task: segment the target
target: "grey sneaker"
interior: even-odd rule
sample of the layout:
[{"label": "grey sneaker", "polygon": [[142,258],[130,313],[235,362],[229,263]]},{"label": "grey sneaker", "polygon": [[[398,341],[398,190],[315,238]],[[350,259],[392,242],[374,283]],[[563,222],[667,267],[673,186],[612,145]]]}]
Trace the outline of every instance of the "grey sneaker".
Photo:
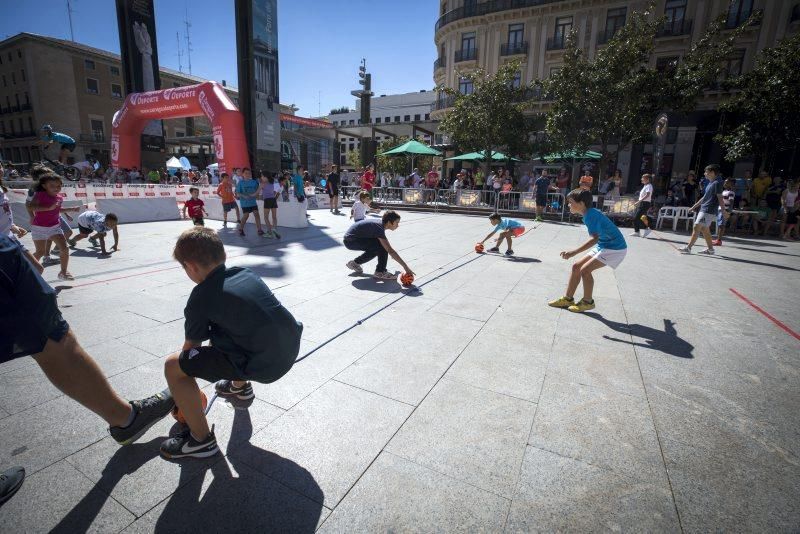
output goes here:
[{"label": "grey sneaker", "polygon": [[13,467],[0,473],[0,504],[2,504],[12,497],[21,487],[25,478],[25,469],[22,467]]},{"label": "grey sneaker", "polygon": [[48,255],[43,257],[41,263],[45,266],[58,264],[60,263],[60,259],[56,258],[53,257]]},{"label": "grey sneaker", "polygon": [[390,271],[376,271],[373,276],[374,278],[384,280],[394,280],[397,276],[393,273],[388,272]]},{"label": "grey sneaker", "polygon": [[514,255],[514,251],[510,249],[503,254],[506,256],[512,256]]},{"label": "grey sneaker", "polygon": [[233,385],[233,381],[229,380],[221,380],[215,384],[215,390],[218,395],[228,398],[229,397],[234,397],[243,400],[254,399],[254,392],[251,384],[248,380],[242,387],[237,387]]},{"label": "grey sneaker", "polygon": [[168,459],[177,459],[186,457],[205,458],[218,454],[220,450],[217,445],[213,425],[211,431],[207,437],[201,441],[195,440],[188,428],[175,437],[165,440],[162,444],[160,448],[161,455]]},{"label": "grey sneaker", "polygon": [[157,422],[170,413],[175,404],[169,389],[166,389],[161,392],[141,400],[129,401],[132,407],[136,412],[133,422],[128,427],[109,427],[109,434],[121,445],[127,445],[135,441]]},{"label": "grey sneaker", "polygon": [[92,245],[97,246],[98,244],[98,238],[91,236],[93,237],[89,237],[88,239]]},{"label": "grey sneaker", "polygon": [[692,253],[691,252],[691,247],[687,246],[685,246],[678,249],[681,253],[688,254]]},{"label": "grey sneaker", "polygon": [[714,255],[715,253],[714,249],[712,248],[708,248],[704,250],[698,252],[698,254],[705,255]]},{"label": "grey sneaker", "polygon": [[496,246],[489,249],[488,252],[495,252],[495,253],[499,252],[499,248],[500,247]]},{"label": "grey sneaker", "polygon": [[363,269],[359,264],[354,261],[356,260],[351,260],[345,265],[349,268],[355,272],[359,274],[363,273]]}]

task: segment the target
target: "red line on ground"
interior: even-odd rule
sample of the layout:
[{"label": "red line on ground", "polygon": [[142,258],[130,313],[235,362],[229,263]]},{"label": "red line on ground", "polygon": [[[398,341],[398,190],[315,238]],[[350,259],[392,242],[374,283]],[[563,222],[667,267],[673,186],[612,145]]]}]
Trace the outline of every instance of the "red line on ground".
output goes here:
[{"label": "red line on ground", "polygon": [[757,305],[737,291],[733,288],[729,288],[730,291],[742,300],[748,304],[790,335],[799,340],[800,340],[800,335]]},{"label": "red line on ground", "polygon": [[680,253],[680,249],[675,245],[667,240],[661,237],[661,234],[660,234],[654,230],[651,231],[656,235],[656,236],[658,240],[666,243],[672,247],[675,250]]}]

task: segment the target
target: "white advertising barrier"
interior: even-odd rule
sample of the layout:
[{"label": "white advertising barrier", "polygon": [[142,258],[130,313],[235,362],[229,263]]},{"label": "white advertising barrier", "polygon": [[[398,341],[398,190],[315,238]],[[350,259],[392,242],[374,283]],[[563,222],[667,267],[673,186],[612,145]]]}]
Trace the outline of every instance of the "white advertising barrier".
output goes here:
[{"label": "white advertising barrier", "polygon": [[[27,190],[9,190],[7,194],[9,200],[13,218],[15,224],[29,230],[31,228],[29,215],[25,205],[25,201],[27,197]],[[82,200],[74,200],[75,196],[72,195],[73,200],[69,200],[70,195],[64,195],[63,207],[85,207],[86,202]],[[71,221],[67,220],[72,228],[77,228],[77,215],[81,212],[70,212],[69,215],[73,220]]]},{"label": "white advertising barrier", "polygon": [[112,213],[117,214],[120,224],[170,220],[180,220],[180,213],[174,198],[170,197],[161,198],[155,197],[151,198],[100,198],[96,200],[96,210],[102,213]]},{"label": "white advertising barrier", "polygon": [[[292,196],[289,201],[278,200],[278,209],[277,218],[279,227],[304,228],[308,226],[308,221],[306,215],[306,202],[300,203]],[[209,219],[218,220],[223,220],[223,210],[221,200],[217,198],[208,201],[204,200]],[[264,219],[263,200],[258,200],[258,209],[263,223]],[[236,215],[234,211],[228,212],[228,221],[235,223],[236,219]],[[248,224],[255,224],[252,215],[248,220]],[[180,204],[181,209],[184,207]]]}]

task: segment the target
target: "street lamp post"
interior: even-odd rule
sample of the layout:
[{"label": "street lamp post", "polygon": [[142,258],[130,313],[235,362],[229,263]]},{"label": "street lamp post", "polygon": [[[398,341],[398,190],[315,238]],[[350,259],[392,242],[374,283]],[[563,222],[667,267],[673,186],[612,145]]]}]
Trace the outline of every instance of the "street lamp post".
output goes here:
[{"label": "street lamp post", "polygon": [[[371,98],[373,94],[371,90],[371,74],[366,71],[366,61],[363,57],[359,69],[359,84],[363,86],[363,89],[351,91],[352,95],[360,98],[360,121],[362,125],[369,126],[371,122]],[[366,166],[374,160],[375,152],[374,134],[367,140],[361,139],[360,146],[360,153],[362,165]]]}]

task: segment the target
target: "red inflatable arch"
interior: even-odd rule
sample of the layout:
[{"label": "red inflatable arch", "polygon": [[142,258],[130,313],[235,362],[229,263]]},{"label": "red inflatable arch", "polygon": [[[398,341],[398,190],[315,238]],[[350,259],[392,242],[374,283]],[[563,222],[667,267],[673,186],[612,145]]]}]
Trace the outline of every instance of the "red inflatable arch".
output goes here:
[{"label": "red inflatable arch", "polygon": [[212,125],[214,142],[220,173],[236,168],[250,167],[244,128],[244,121],[242,115],[226,94],[222,86],[215,82],[206,82],[200,84],[147,92],[129,94],[123,106],[115,115],[112,124],[111,163],[114,168],[128,168],[139,167],[141,162],[141,133],[148,122],[155,119],[165,119],[204,115],[208,118]]}]

